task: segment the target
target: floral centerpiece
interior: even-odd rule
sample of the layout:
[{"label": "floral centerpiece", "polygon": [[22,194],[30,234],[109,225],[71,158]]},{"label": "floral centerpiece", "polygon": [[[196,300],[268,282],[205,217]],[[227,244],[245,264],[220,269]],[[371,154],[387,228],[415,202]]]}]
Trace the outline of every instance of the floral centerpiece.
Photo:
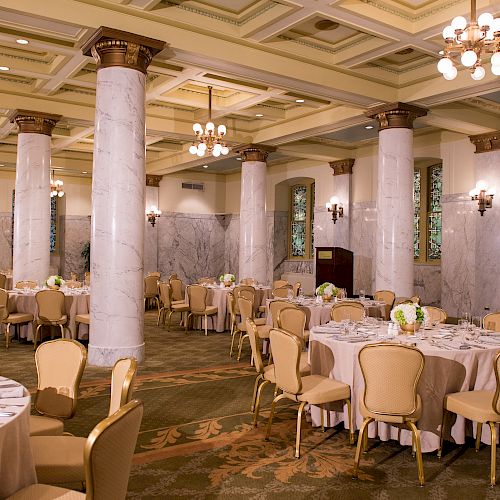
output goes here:
[{"label": "floral centerpiece", "polygon": [[219,276],[219,281],[225,285],[227,287],[231,286],[235,281],[235,277],[233,274],[227,273],[225,274],[221,274],[220,278]]},{"label": "floral centerpiece", "polygon": [[317,287],[316,291],[316,295],[321,297],[326,301],[330,301],[332,298],[337,296],[339,290],[335,286],[335,285],[329,282],[326,282]]},{"label": "floral centerpiece", "polygon": [[64,279],[60,276],[58,275],[53,275],[48,277],[46,281],[46,285],[50,288],[54,289],[58,289],[59,287],[64,285],[65,283]]},{"label": "floral centerpiece", "polygon": [[428,321],[428,315],[426,310],[419,305],[414,303],[402,303],[392,309],[390,316],[392,321],[399,324],[401,331],[408,333],[413,333],[419,329],[422,323]]}]

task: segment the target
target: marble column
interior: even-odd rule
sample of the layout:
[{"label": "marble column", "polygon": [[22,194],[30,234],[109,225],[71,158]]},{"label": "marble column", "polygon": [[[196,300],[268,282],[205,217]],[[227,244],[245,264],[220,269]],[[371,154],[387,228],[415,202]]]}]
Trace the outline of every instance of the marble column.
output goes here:
[{"label": "marble column", "polygon": [[121,357],[134,357],[140,361],[144,359],[144,314],[143,285],[145,208],[145,85],[147,68],[153,56],[166,47],[164,42],[101,26],[82,48],[84,55],[93,55],[97,66],[97,77],[92,196],[90,332],[89,337],[89,363],[98,366],[111,366]]},{"label": "marble column", "polygon": [[[160,222],[159,218],[156,221],[155,226],[152,226],[150,222],[148,222],[146,217],[145,227],[144,250],[144,274],[146,275],[150,272],[155,272],[159,271],[158,258],[158,225]],[[159,184],[163,176],[146,174],[146,186],[145,199],[146,213],[154,207],[160,209],[159,204]]]},{"label": "marble column", "polygon": [[410,297],[414,290],[413,225],[413,171],[414,167],[413,148],[413,122],[417,117],[427,115],[425,109],[401,103],[394,103],[371,109],[365,114],[377,120],[379,127],[378,173],[377,204],[378,220],[376,236],[375,284],[375,290],[391,290],[398,296]]},{"label": "marble column", "polygon": [[11,116],[11,121],[15,121],[19,128],[17,151],[13,247],[13,282],[24,280],[36,280],[39,284],[43,284],[49,275],[50,263],[50,182],[51,138],[52,130],[62,116],[22,110],[16,110]]},{"label": "marble column", "polygon": [[275,149],[258,145],[249,145],[237,150],[242,159],[241,184],[240,219],[239,262],[239,279],[246,278],[254,278],[260,283],[268,283],[270,279],[267,268],[267,232],[266,209],[266,188],[267,166],[266,160],[269,152]]},{"label": "marble column", "polygon": [[339,247],[346,249],[350,249],[351,203],[352,197],[351,193],[352,187],[352,171],[355,159],[344,159],[330,162],[330,166],[333,171],[334,180],[333,195],[337,197],[343,208],[343,217],[338,219],[334,225],[332,221],[333,229],[333,237],[332,246]]}]

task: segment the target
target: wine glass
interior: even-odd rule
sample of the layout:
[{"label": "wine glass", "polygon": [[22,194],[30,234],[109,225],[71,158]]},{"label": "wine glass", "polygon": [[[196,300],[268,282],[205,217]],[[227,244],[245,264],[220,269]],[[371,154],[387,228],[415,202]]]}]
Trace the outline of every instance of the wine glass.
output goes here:
[{"label": "wine glass", "polygon": [[365,297],[365,291],[364,289],[360,289],[359,292],[359,297],[360,299],[364,299]]}]

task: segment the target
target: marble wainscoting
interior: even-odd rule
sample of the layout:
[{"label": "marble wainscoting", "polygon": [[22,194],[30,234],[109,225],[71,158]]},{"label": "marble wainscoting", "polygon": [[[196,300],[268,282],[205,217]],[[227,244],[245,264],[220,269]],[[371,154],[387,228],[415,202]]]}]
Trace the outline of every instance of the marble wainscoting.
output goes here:
[{"label": "marble wainscoting", "polygon": [[238,214],[225,214],[225,222],[224,229],[225,227],[224,254],[224,271],[234,274],[238,278],[240,278],[239,273],[239,227],[240,219]]},{"label": "marble wainscoting", "polygon": [[[288,256],[288,211],[275,211],[268,214],[268,217],[273,217],[273,227],[272,236],[269,240],[272,244],[268,255],[273,256],[273,267],[269,275],[269,282],[280,279],[282,274],[286,272],[286,264]],[[270,225],[268,220],[268,227],[270,230]]]},{"label": "marble wainscoting", "polygon": [[3,270],[12,269],[12,214],[9,212],[0,212],[0,269]]},{"label": "marble wainscoting", "polygon": [[443,196],[442,203],[442,220],[443,226],[442,239],[441,284],[442,295],[441,300],[441,307],[451,316],[458,317],[464,312],[471,312],[473,308],[476,286],[476,224],[479,217],[477,208],[468,195],[464,193]]},{"label": "marble wainscoting", "polygon": [[71,272],[75,272],[78,276],[80,280],[83,280],[85,271],[84,266],[84,260],[81,254],[84,244],[90,240],[91,226],[91,221],[90,216],[83,216],[68,215],[59,217],[59,239],[60,261],[60,267],[59,271],[65,279],[70,279]]},{"label": "marble wainscoting", "polygon": [[223,271],[234,272],[233,268],[228,270],[225,265],[225,259],[226,215],[190,214],[166,212],[158,219],[155,227],[158,231],[158,266],[162,276],[166,277],[175,272],[184,283],[192,283],[203,276],[218,277]]},{"label": "marble wainscoting", "polygon": [[414,293],[420,297],[422,305],[430,305],[432,306],[441,307],[441,266],[437,265],[433,265],[415,264],[414,269]]},{"label": "marble wainscoting", "polygon": [[362,290],[369,294],[374,293],[375,253],[375,236],[377,228],[377,216],[376,201],[353,203],[351,209],[351,224],[350,249],[354,254],[354,292],[355,294]]},{"label": "marble wainscoting", "polygon": [[314,209],[314,247],[320,247],[327,246],[325,247],[338,246],[334,244],[334,225],[330,214],[325,207],[320,207],[316,206]]},{"label": "marble wainscoting", "polygon": [[293,259],[284,261],[284,272],[287,273],[314,274],[314,260],[310,259],[311,260],[291,260]]}]

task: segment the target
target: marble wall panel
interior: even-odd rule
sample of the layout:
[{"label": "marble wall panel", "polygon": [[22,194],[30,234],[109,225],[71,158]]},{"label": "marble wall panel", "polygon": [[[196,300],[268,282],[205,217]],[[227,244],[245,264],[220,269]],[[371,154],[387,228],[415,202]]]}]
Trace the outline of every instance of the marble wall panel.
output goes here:
[{"label": "marble wall panel", "polygon": [[225,230],[224,264],[224,270],[235,275],[239,279],[239,224],[240,222],[239,215],[231,214],[227,214],[225,217],[225,222],[224,226]]},{"label": "marble wall panel", "polygon": [[441,266],[437,265],[426,265],[416,264],[414,267],[414,293],[420,296],[422,305],[430,305],[440,307],[441,305]]},{"label": "marble wall panel", "polygon": [[70,278],[72,272],[76,272],[81,280],[85,272],[84,265],[84,260],[81,255],[82,248],[85,242],[90,241],[91,224],[91,220],[89,216],[81,216],[68,215],[59,217],[59,241],[60,263],[59,271],[64,278]]},{"label": "marble wall panel", "polygon": [[442,242],[441,277],[441,307],[451,316],[457,316],[464,312],[470,312],[473,307],[476,283],[476,224],[479,215],[474,204],[466,193],[456,195],[444,195],[442,206],[443,227]]},{"label": "marble wall panel", "polygon": [[284,273],[297,273],[314,274],[314,260],[286,260],[284,263]]},{"label": "marble wall panel", "polygon": [[330,214],[325,207],[320,207],[316,206],[314,209],[314,247],[330,246],[334,246],[334,225]]},{"label": "marble wall panel", "polygon": [[288,211],[276,211],[273,213],[273,234],[270,240],[272,243],[272,247],[270,250],[270,255],[272,255],[273,269],[269,276],[269,282],[280,279],[282,274],[285,272],[286,260],[288,257]]},{"label": "marble wall panel", "polygon": [[[156,223],[154,227],[148,222],[145,216],[144,245],[144,274],[146,275],[150,272],[154,272],[158,271],[158,232]],[[158,202],[159,188],[152,186],[146,186],[145,193],[145,203],[146,211],[150,210],[152,206],[158,207]]]},{"label": "marble wall panel", "polygon": [[0,213],[0,270],[8,270],[12,269],[12,215],[9,211],[5,213]]}]

